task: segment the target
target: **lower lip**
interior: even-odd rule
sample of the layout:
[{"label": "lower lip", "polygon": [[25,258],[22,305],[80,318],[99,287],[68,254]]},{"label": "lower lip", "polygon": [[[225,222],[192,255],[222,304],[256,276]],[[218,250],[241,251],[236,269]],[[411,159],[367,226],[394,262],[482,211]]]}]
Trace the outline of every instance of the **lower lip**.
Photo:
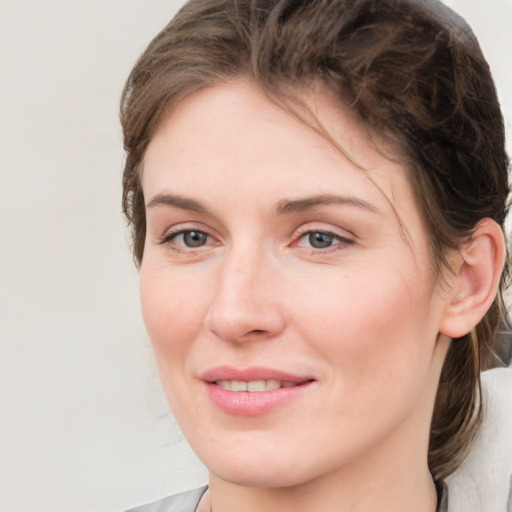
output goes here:
[{"label": "lower lip", "polygon": [[268,413],[291,402],[312,385],[312,380],[296,386],[267,391],[253,392],[236,392],[230,391],[212,383],[206,383],[207,391],[210,398],[215,405],[228,414],[244,416],[256,416]]}]

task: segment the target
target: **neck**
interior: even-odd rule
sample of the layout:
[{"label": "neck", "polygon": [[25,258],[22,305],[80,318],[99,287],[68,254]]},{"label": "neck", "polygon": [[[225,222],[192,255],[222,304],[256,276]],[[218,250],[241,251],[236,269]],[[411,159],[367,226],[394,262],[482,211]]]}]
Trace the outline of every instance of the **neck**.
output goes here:
[{"label": "neck", "polygon": [[209,492],[202,504],[201,512],[237,512],[241,510],[245,512],[281,512],[286,509],[301,512],[366,512],[385,509],[397,512],[435,512],[437,504],[437,495],[432,477],[426,466],[414,472],[411,463],[403,472],[396,472],[397,467],[381,467],[369,472],[367,467],[356,468],[352,467],[345,472],[341,471],[320,477],[313,481],[291,487],[272,488],[264,487],[248,487],[227,482],[211,474]]}]

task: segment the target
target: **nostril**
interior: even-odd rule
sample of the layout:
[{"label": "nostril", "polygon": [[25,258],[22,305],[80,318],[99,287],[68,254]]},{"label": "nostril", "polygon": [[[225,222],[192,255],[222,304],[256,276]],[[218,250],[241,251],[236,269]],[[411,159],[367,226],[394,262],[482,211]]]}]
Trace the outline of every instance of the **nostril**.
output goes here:
[{"label": "nostril", "polygon": [[247,342],[252,340],[257,341],[273,338],[283,331],[285,322],[280,308],[275,306],[267,296],[264,301],[257,298],[252,294],[241,297],[242,292],[234,287],[233,283],[226,280],[214,296],[204,320],[205,329],[217,337],[226,341],[234,341]]},{"label": "nostril", "polygon": [[248,331],[241,337],[244,338],[259,337],[270,334],[269,333],[269,331],[262,329],[256,329]]}]

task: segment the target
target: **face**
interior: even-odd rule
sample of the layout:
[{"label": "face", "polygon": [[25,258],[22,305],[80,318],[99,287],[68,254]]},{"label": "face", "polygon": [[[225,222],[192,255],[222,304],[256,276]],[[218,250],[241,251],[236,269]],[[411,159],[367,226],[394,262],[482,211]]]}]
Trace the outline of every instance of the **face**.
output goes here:
[{"label": "face", "polygon": [[442,357],[439,329],[447,299],[437,286],[430,263],[425,229],[404,170],[375,150],[356,120],[321,93],[304,95],[309,106],[350,159],[318,133],[272,103],[250,82],[242,80],[196,92],[180,103],[160,127],[148,147],[144,162],[143,187],[147,210],[147,236],[141,270],[141,297],[144,319],[155,353],[164,390],[173,412],[189,443],[213,474],[226,481],[256,486],[289,486],[361,467],[384,457],[426,458],[429,426]]}]

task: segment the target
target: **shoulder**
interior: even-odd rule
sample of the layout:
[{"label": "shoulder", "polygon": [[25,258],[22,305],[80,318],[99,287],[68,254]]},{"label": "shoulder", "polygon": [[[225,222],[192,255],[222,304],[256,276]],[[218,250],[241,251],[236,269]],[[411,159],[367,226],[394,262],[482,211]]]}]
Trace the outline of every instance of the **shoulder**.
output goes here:
[{"label": "shoulder", "polygon": [[484,418],[479,432],[468,456],[459,469],[447,478],[447,482],[450,498],[450,510],[469,512],[484,510],[488,512],[512,510],[512,438],[510,434],[512,430],[512,368],[499,368],[487,371],[482,374],[482,387],[484,406]]},{"label": "shoulder", "polygon": [[176,494],[151,503],[139,506],[131,509],[125,512],[194,512],[202,496],[207,489],[207,485],[200,488]]}]

